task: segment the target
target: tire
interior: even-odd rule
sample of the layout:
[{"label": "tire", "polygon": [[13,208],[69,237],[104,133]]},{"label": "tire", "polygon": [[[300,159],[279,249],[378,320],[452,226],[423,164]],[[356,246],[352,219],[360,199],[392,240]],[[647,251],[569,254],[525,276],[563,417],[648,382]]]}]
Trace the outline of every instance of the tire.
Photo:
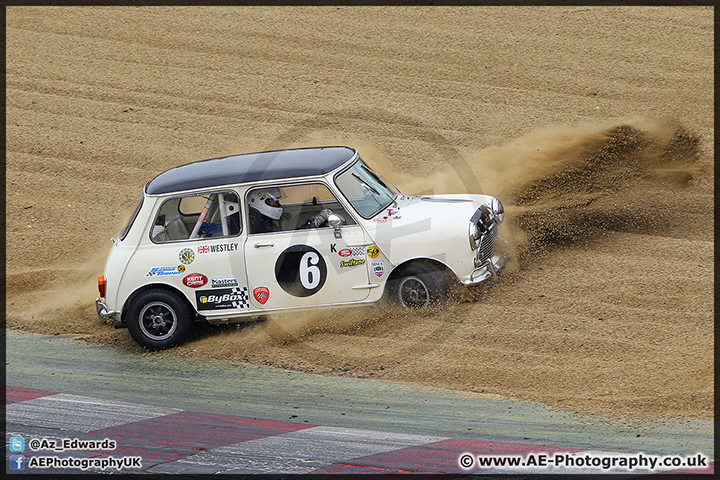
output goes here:
[{"label": "tire", "polygon": [[392,300],[402,308],[415,309],[425,308],[443,301],[448,297],[449,289],[447,281],[443,273],[436,268],[430,265],[413,264],[405,268],[395,281],[391,290]]},{"label": "tire", "polygon": [[150,350],[156,351],[182,344],[186,339],[189,333],[191,325],[191,318],[189,310],[184,300],[176,293],[160,289],[154,289],[142,293],[133,300],[128,313],[127,322],[128,329],[133,339],[140,345]]}]

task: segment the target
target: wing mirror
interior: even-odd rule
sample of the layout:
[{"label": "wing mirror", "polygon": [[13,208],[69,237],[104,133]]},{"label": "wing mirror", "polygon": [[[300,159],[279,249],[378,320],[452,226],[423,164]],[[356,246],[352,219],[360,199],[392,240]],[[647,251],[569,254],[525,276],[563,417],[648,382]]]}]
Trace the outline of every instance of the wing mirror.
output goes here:
[{"label": "wing mirror", "polygon": [[335,214],[330,214],[327,221],[330,226],[334,228],[334,234],[335,238],[341,238],[342,236],[340,227],[342,223],[342,218]]}]

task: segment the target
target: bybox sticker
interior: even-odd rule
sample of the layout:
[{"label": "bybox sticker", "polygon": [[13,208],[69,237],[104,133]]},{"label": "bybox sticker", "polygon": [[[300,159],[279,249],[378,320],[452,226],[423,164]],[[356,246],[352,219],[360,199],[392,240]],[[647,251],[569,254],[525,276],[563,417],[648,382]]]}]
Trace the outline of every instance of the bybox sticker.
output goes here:
[{"label": "bybox sticker", "polygon": [[248,293],[247,287],[235,287],[237,288],[209,290],[196,291],[196,298],[198,310],[232,309],[233,308],[238,309],[249,308]]}]

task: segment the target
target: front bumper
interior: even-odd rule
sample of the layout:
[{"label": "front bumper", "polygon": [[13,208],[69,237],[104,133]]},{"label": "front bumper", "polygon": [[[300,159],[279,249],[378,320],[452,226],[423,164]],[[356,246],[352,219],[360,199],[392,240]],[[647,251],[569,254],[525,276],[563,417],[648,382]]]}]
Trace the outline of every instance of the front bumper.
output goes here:
[{"label": "front bumper", "polygon": [[99,299],[101,298],[96,298],[96,309],[99,321],[103,323],[105,318],[109,318],[114,319],[114,315],[118,313],[111,309],[108,309],[106,305]]},{"label": "front bumper", "polygon": [[480,283],[497,275],[500,270],[504,267],[509,259],[502,255],[495,263],[490,259],[486,260],[483,264],[473,270],[470,274],[470,278],[462,283],[466,285],[471,285]]}]

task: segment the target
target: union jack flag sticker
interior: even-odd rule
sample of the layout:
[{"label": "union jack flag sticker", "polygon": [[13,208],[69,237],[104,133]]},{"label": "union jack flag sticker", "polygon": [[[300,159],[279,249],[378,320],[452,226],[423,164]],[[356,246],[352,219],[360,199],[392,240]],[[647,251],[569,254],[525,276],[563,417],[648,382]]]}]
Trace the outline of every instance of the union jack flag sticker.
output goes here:
[{"label": "union jack flag sticker", "polygon": [[207,253],[209,251],[209,247],[207,246],[199,246],[198,249],[198,253]]}]

